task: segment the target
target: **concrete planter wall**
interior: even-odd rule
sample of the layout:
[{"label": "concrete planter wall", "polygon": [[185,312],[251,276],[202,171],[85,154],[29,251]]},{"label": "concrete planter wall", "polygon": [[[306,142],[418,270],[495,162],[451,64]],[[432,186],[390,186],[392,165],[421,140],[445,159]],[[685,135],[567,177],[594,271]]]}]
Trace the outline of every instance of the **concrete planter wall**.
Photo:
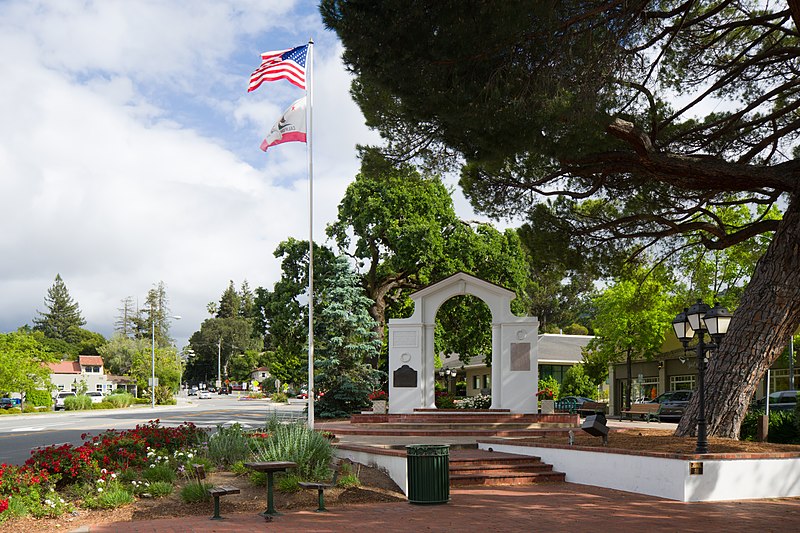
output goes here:
[{"label": "concrete planter wall", "polygon": [[517,454],[539,456],[543,462],[552,464],[555,470],[566,473],[566,482],[598,486],[687,502],[800,497],[800,453],[752,454],[719,454],[697,455],[628,452],[621,450],[604,450],[595,448],[554,445],[525,446],[483,441],[478,448]]}]

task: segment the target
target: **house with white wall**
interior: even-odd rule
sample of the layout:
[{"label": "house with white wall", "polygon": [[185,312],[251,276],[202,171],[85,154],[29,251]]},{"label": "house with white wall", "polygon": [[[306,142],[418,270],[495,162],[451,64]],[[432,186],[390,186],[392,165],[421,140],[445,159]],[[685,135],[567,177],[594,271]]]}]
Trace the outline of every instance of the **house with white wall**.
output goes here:
[{"label": "house with white wall", "polygon": [[50,378],[53,385],[60,391],[67,391],[76,392],[80,387],[85,382],[88,391],[95,391],[107,393],[116,388],[114,383],[110,381],[104,371],[104,364],[101,356],[80,355],[77,361],[62,361],[58,363],[51,363],[47,365],[51,372]]}]

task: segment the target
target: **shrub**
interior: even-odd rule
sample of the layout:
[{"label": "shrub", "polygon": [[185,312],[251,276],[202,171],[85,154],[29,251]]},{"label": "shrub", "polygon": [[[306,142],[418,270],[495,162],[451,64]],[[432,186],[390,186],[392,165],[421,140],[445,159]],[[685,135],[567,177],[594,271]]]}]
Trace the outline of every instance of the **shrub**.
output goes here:
[{"label": "shrub", "polygon": [[22,412],[27,413],[31,413],[38,412],[38,409],[33,405],[27,404],[26,403],[22,409]]},{"label": "shrub", "polygon": [[142,470],[142,477],[151,483],[162,482],[173,483],[177,476],[175,471],[167,464],[156,464]]},{"label": "shrub", "polygon": [[64,406],[65,410],[85,410],[92,409],[92,404],[91,397],[84,394],[73,396],[69,396],[64,399]]},{"label": "shrub", "polygon": [[456,401],[456,407],[462,409],[489,409],[491,406],[491,396],[485,395],[478,395],[476,396],[468,397],[462,400]]},{"label": "shrub", "polygon": [[5,414],[17,414],[21,413],[21,409],[17,407],[13,407],[11,408],[3,410],[5,411]]},{"label": "shrub", "polygon": [[340,475],[337,482],[337,486],[342,488],[357,487],[361,484],[359,479],[355,473],[353,472],[351,463],[347,462],[343,462],[340,467]]},{"label": "shrub", "polygon": [[286,403],[288,402],[288,398],[286,394],[282,392],[276,392],[271,395],[270,400],[275,403]]},{"label": "shrub", "polygon": [[154,497],[158,498],[166,496],[172,493],[174,489],[173,484],[165,481],[157,481],[150,484],[149,489],[149,494]]},{"label": "shrub", "polygon": [[451,409],[455,408],[455,398],[452,394],[445,392],[435,392],[435,406],[440,409]]},{"label": "shrub", "polygon": [[562,381],[560,392],[558,397],[562,398],[566,396],[579,396],[591,398],[595,398],[597,394],[597,388],[595,384],[587,374],[586,376],[584,365],[580,363],[569,368],[566,372]]},{"label": "shrub", "polygon": [[91,509],[114,509],[134,502],[134,496],[117,481],[115,480],[108,483],[98,483],[97,493],[84,499],[82,503],[83,507]]},{"label": "shrub", "polygon": [[299,491],[301,488],[299,484],[301,480],[298,476],[291,474],[287,474],[287,475],[279,477],[277,481],[277,490],[281,492],[287,492],[287,493]]},{"label": "shrub", "polygon": [[133,404],[135,400],[132,394],[125,392],[116,392],[104,398],[104,402],[108,402],[112,404],[117,408],[122,408],[127,407]]},{"label": "shrub", "polygon": [[[800,443],[800,432],[797,427],[796,422],[796,413],[792,411],[771,411],[769,418],[768,442],[779,443]],[[757,437],[757,429],[759,417],[764,415],[764,411],[751,411],[746,414],[740,430],[740,440],[754,441]]]},{"label": "shrub", "polygon": [[201,481],[191,481],[182,488],[180,492],[180,497],[183,502],[188,503],[204,502],[209,500],[210,498],[208,491],[214,485]]},{"label": "shrub", "polygon": [[303,480],[322,480],[329,479],[330,473],[329,464],[333,454],[332,448],[328,440],[318,432],[308,428],[305,423],[281,424],[275,419],[271,419],[268,425],[269,438],[255,441],[255,455],[258,461],[291,461],[297,464],[296,472]]},{"label": "shrub", "polygon": [[26,391],[25,398],[26,403],[34,406],[50,408],[52,405],[52,398],[48,390],[33,389]]},{"label": "shrub", "polygon": [[250,457],[250,450],[249,437],[240,424],[236,423],[227,428],[220,426],[217,427],[217,431],[208,438],[208,446],[207,457],[217,465],[230,465],[238,461],[242,461]]}]

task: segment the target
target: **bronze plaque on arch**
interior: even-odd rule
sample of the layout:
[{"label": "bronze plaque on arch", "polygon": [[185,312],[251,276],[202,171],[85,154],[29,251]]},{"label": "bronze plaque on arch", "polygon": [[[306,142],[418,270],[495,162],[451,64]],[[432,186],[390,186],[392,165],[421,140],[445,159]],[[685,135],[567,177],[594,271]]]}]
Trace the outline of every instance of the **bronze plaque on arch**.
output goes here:
[{"label": "bronze plaque on arch", "polygon": [[519,343],[511,343],[511,352],[510,371],[530,371],[531,367],[530,361],[531,347],[531,343],[527,342],[523,342]]},{"label": "bronze plaque on arch", "polygon": [[393,372],[393,387],[408,387],[413,388],[417,387],[417,382],[418,372],[410,367],[409,365],[404,365]]}]

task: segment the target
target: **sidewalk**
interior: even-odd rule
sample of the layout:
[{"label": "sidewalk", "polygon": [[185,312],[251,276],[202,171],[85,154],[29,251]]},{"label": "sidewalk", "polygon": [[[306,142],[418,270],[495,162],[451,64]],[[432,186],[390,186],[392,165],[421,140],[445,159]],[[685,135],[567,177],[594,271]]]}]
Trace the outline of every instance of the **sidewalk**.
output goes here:
[{"label": "sidewalk", "polygon": [[211,522],[212,504],[208,505],[208,513],[202,516],[108,524],[76,529],[71,533],[144,533],[261,531],[280,532],[356,532],[365,531],[385,533],[400,532],[477,532],[564,531],[569,533],[606,531],[689,532],[796,532],[800,526],[800,498],[738,502],[700,503],[684,503],[618,491],[568,483],[527,486],[451,490],[451,502],[443,505],[414,505],[405,502],[330,508],[330,512],[322,514],[309,511],[286,512],[269,522],[257,514],[263,506],[261,501],[255,506],[252,514],[226,514],[223,502],[222,513],[226,520]]}]

